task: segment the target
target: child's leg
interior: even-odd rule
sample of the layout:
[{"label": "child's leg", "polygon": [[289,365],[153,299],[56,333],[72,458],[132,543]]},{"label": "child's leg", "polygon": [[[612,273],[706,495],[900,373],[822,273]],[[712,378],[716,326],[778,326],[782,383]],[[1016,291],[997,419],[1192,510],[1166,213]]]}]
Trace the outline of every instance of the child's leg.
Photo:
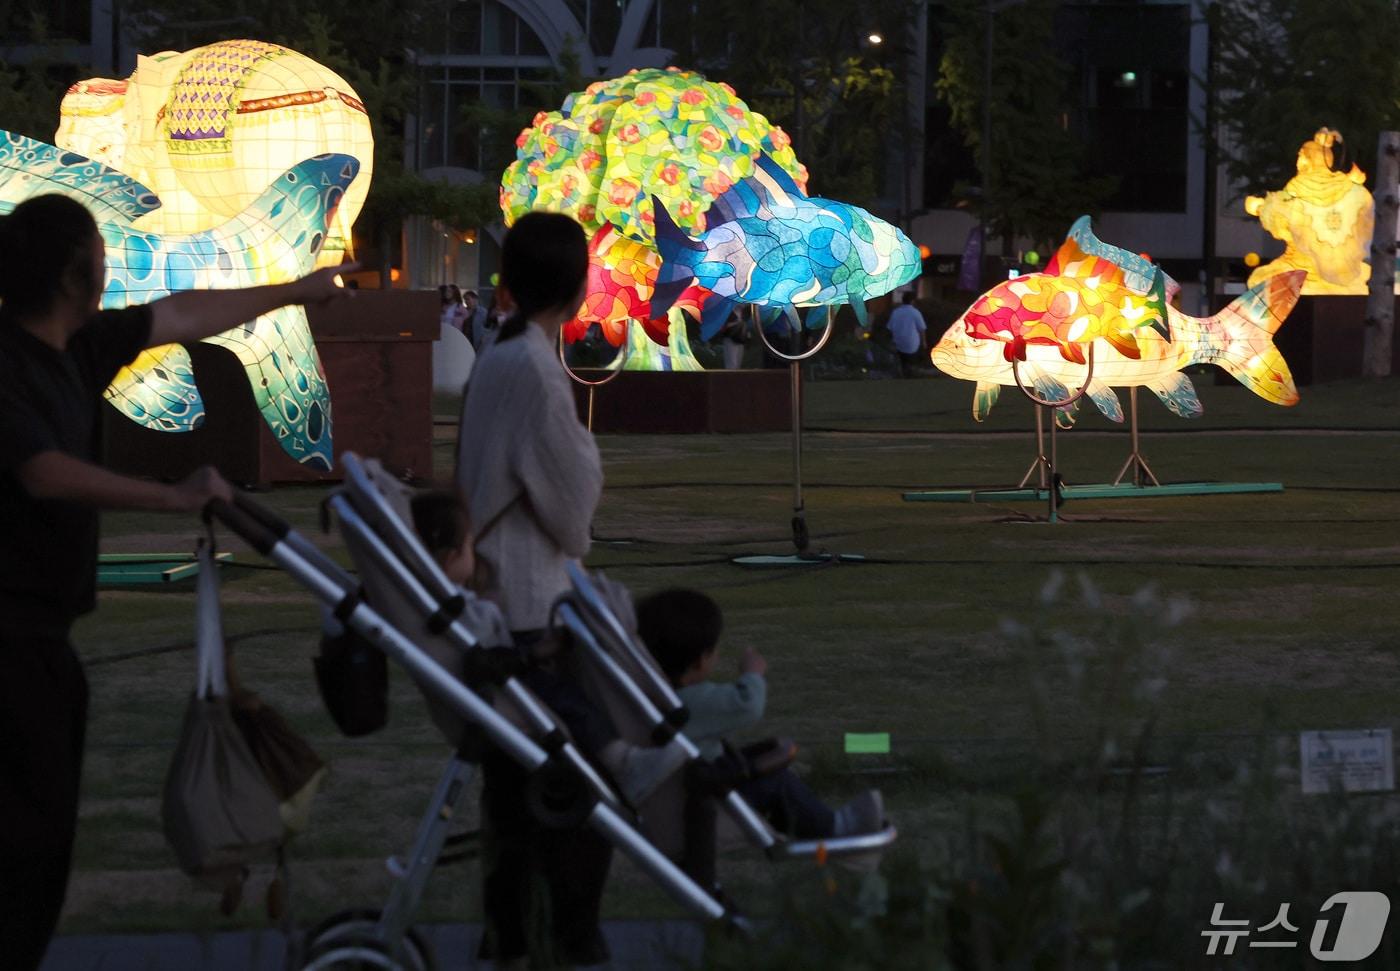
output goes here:
[{"label": "child's leg", "polygon": [[797,775],[787,768],[777,772],[749,780],[738,786],[738,792],[774,825],[780,831],[800,839],[828,838],[834,835],[835,819],[833,811],[823,803]]}]

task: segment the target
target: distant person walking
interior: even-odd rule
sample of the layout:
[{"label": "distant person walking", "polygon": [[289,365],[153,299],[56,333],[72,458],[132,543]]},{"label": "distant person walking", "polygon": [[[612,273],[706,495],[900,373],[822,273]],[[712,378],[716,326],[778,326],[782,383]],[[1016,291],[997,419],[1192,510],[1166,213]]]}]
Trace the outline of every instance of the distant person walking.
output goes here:
[{"label": "distant person walking", "polygon": [[888,325],[892,335],[893,345],[899,355],[901,376],[906,378],[914,376],[914,369],[920,362],[927,347],[926,324],[921,313],[914,305],[915,295],[911,289],[903,293],[901,305],[895,308],[891,315]]},{"label": "distant person walking", "polygon": [[145,306],[98,312],[104,285],[105,246],[93,218],[80,203],[61,195],[42,195],[23,202],[0,221],[0,964],[8,971],[33,971],[41,962],[64,902],[76,826],[88,701],[87,677],[69,639],[74,620],[94,609],[100,509],[137,509],[196,513],[212,498],[231,498],[231,486],[211,467],[202,468],[174,486],[118,475],[100,466],[103,392],[121,369],[148,347],[201,340],[290,303],[318,303],[345,292],[333,284],[335,274],[355,267],[325,269],[290,284],[236,290],[177,293]]},{"label": "distant person walking", "polygon": [[736,309],[721,330],[721,344],[724,368],[732,370],[742,368],[745,349],[748,340],[747,323]]},{"label": "distant person walking", "polygon": [[463,332],[471,342],[474,349],[480,351],[486,338],[486,329],[487,313],[485,308],[481,306],[478,292],[472,288],[462,292],[462,302],[466,310]]},{"label": "distant person walking", "polygon": [[471,305],[467,304],[463,293],[456,284],[447,284],[439,288],[442,296],[442,309],[440,323],[449,326],[463,333],[469,341],[473,338],[470,331]]}]

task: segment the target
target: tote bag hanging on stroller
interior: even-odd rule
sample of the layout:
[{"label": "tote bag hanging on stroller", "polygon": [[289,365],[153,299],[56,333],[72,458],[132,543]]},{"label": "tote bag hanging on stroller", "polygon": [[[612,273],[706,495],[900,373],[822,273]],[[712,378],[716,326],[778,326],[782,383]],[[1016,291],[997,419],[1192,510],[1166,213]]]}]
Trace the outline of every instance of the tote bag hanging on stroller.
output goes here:
[{"label": "tote bag hanging on stroller", "polygon": [[239,880],[246,863],[268,856],[283,840],[284,830],[278,799],[235,722],[229,704],[216,566],[211,543],[201,541],[199,552],[200,570],[197,583],[196,686],[185,713],[182,730],[165,782],[162,804],[163,831],[183,871],[225,888]]}]

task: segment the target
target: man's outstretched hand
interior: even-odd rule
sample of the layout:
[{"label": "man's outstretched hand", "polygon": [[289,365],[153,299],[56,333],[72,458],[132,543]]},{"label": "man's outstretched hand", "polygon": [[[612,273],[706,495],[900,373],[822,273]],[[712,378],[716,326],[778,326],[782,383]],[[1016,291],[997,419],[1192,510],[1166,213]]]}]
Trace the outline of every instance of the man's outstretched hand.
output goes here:
[{"label": "man's outstretched hand", "polygon": [[173,508],[179,511],[200,512],[210,500],[217,498],[231,503],[233,496],[233,488],[213,466],[204,466],[171,487],[172,503]]},{"label": "man's outstretched hand", "polygon": [[306,305],[323,304],[334,300],[354,296],[354,290],[345,287],[341,277],[359,270],[360,264],[353,262],[316,270],[294,282],[296,297],[292,302]]}]

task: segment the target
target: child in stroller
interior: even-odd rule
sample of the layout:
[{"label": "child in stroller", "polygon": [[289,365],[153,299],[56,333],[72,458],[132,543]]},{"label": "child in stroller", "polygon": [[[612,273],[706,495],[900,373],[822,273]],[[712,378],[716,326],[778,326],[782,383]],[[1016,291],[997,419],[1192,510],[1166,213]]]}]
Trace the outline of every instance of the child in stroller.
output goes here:
[{"label": "child in stroller", "polygon": [[[648,596],[637,605],[638,633],[690,712],[685,731],[707,760],[725,757],[725,737],[760,721],[766,701],[766,660],[750,647],[741,655],[739,679],[724,683],[709,680],[718,657],[723,620],[719,606],[706,594],[686,589],[668,589]],[[779,830],[800,839],[820,839],[878,832],[884,824],[883,802],[878,790],[867,790],[837,809],[828,808],[794,772],[785,767],[776,771],[752,775],[737,786],[738,792]]]},{"label": "child in stroller", "polygon": [[[684,758],[679,750],[636,747],[623,742],[605,714],[596,708],[572,681],[541,667],[524,673],[523,681],[561,718],[589,756],[602,765],[616,781],[625,799],[634,804],[641,802],[663,780],[682,765]],[[410,502],[414,529],[450,581],[470,590],[476,568],[466,510],[456,492],[434,489],[417,493]]]}]

